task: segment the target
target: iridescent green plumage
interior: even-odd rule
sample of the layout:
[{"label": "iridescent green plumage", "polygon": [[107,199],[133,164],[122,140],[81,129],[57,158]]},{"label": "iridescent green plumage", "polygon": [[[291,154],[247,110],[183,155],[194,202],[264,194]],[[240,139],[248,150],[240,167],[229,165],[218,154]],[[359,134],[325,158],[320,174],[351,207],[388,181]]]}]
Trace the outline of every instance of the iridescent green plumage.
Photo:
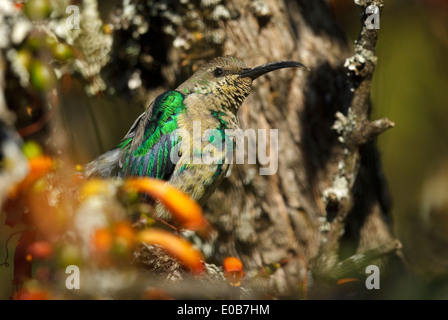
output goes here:
[{"label": "iridescent green plumage", "polygon": [[[228,152],[233,152],[233,139],[225,133],[227,129],[234,130],[239,128],[236,115],[240,106],[251,90],[252,81],[265,73],[282,68],[295,67],[304,67],[299,62],[285,61],[272,63],[249,69],[239,60],[232,57],[219,57],[199,68],[192,77],[183,83],[175,90],[162,93],[135,122],[129,131],[118,145],[86,166],[86,176],[119,176],[124,178],[130,176],[147,176],[164,180],[189,195],[202,205],[223,179],[229,167]],[[167,217],[167,211],[159,203],[155,209],[158,216]],[[214,148],[213,161],[207,161],[206,155],[210,147]]]},{"label": "iridescent green plumage", "polygon": [[150,107],[151,111],[149,117],[140,117],[123,140],[116,146],[122,150],[122,154],[120,160],[119,176],[147,176],[160,179],[168,179],[173,171],[175,166],[170,160],[171,149],[172,151],[180,141],[179,137],[175,134],[175,130],[178,129],[177,119],[181,113],[185,112],[184,96],[179,91],[168,91],[158,96]]}]

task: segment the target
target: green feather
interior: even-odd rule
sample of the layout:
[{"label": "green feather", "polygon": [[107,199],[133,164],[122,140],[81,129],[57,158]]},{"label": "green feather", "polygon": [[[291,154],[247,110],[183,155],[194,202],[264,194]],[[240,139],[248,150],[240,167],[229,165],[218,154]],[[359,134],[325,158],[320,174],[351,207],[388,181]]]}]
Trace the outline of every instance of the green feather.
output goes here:
[{"label": "green feather", "polygon": [[154,168],[155,154],[156,153],[152,152],[151,153],[148,166],[147,168],[147,172],[146,174],[147,176],[151,176],[151,173],[153,166]]},{"label": "green feather", "polygon": [[151,113],[149,120],[145,123],[140,123],[140,125],[144,125],[141,140],[135,147],[132,139],[135,139],[135,131],[138,127],[136,126],[135,130],[129,134],[127,138],[120,142],[116,147],[123,150],[124,164],[120,171],[124,175],[129,175],[148,176],[163,179],[169,177],[174,167],[170,160],[170,153],[172,149],[176,147],[180,140],[179,136],[173,134],[178,127],[177,122],[179,115],[185,112],[184,96],[180,92],[174,91],[167,91],[156,98],[150,110],[146,111]]},{"label": "green feather", "polygon": [[122,169],[123,171],[128,167],[130,159],[130,155],[128,154],[126,157],[125,163]]},{"label": "green feather", "polygon": [[163,162],[163,149],[162,147],[160,148],[159,149],[157,163],[157,171],[156,178],[161,178],[162,174],[161,175],[161,170]]},{"label": "green feather", "polygon": [[137,160],[135,160],[132,162],[131,169],[130,169],[133,174],[136,170]]},{"label": "green feather", "polygon": [[129,139],[126,139],[120,142],[117,146],[118,148],[122,149],[126,147],[132,140],[132,138],[127,138]]},{"label": "green feather", "polygon": [[142,157],[139,164],[138,171],[138,175],[141,176],[142,176],[143,171],[144,159],[143,157]]},{"label": "green feather", "polygon": [[149,150],[153,148],[156,143],[160,140],[162,134],[166,135],[174,132],[177,128],[177,119],[180,114],[185,111],[185,105],[183,102],[183,95],[176,91],[168,91],[157,98],[153,107],[153,112],[150,120],[150,124],[146,129],[144,135],[144,141],[134,152],[134,157],[143,156],[147,154]]},{"label": "green feather", "polygon": [[177,129],[177,124],[175,120],[170,120],[172,121],[167,121],[164,126],[163,126],[161,130],[163,134],[169,134],[173,132],[173,131]]}]

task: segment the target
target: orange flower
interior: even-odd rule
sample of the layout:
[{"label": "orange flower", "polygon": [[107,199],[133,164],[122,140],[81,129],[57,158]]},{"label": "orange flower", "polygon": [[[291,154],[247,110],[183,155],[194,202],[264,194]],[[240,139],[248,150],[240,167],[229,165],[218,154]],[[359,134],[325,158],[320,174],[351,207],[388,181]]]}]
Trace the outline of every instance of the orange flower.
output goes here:
[{"label": "orange flower", "polygon": [[95,231],[92,240],[93,249],[95,252],[104,253],[109,252],[109,250],[111,250],[113,243],[113,238],[112,234],[110,230],[106,228],[100,228]]},{"label": "orange flower", "polygon": [[135,231],[130,222],[126,221],[121,221],[116,224],[114,228],[115,242],[121,246],[125,249],[129,249],[134,245],[135,239]]},{"label": "orange flower", "polygon": [[238,286],[241,284],[241,280],[244,278],[245,274],[241,260],[235,257],[228,257],[224,259],[223,263],[223,267],[225,274],[226,279],[228,280],[230,285],[234,286]]},{"label": "orange flower", "polygon": [[41,289],[37,288],[32,288],[30,289],[23,289],[15,293],[12,298],[14,300],[49,300],[51,295],[47,292]]},{"label": "orange flower", "polygon": [[80,193],[80,199],[83,200],[92,196],[104,195],[108,195],[112,194],[113,190],[111,186],[106,180],[96,179],[91,179],[86,181],[84,185],[82,187]]},{"label": "orange flower", "polygon": [[25,191],[35,182],[44,176],[53,169],[54,165],[54,161],[48,156],[42,155],[29,159],[29,166],[30,170],[27,176],[18,184],[10,191],[9,196],[10,199],[14,199],[20,191]]},{"label": "orange flower", "polygon": [[24,5],[23,3],[18,2],[14,2],[13,5],[15,9],[22,10]]},{"label": "orange flower", "polygon": [[361,281],[359,279],[355,278],[342,278],[338,280],[337,281],[337,285],[342,285],[348,283],[357,282]]},{"label": "orange flower", "polygon": [[112,262],[112,255],[115,254],[121,255],[130,252],[134,245],[136,240],[135,232],[129,221],[120,221],[109,227],[99,228],[95,230],[91,240],[91,247],[92,253],[96,254],[100,261],[106,264]]},{"label": "orange flower", "polygon": [[142,299],[145,300],[174,300],[174,298],[168,294],[168,293],[163,290],[159,288],[148,288],[144,291]]},{"label": "orange flower", "polygon": [[184,227],[191,230],[199,230],[207,227],[208,223],[202,213],[202,209],[197,202],[181,191],[175,188],[163,181],[150,178],[137,178],[128,180],[125,185],[125,188],[134,189],[138,192],[147,194],[159,201],[170,211],[175,219]]},{"label": "orange flower", "polygon": [[158,245],[165,249],[169,253],[180,260],[183,264],[197,274],[201,273],[205,270],[202,262],[204,258],[200,252],[194,248],[192,244],[186,240],[167,231],[151,228],[140,232],[136,237],[141,241],[153,245]]},{"label": "orange flower", "polygon": [[28,247],[28,252],[33,258],[44,259],[51,257],[53,253],[53,248],[51,244],[47,241],[37,241],[33,243]]}]

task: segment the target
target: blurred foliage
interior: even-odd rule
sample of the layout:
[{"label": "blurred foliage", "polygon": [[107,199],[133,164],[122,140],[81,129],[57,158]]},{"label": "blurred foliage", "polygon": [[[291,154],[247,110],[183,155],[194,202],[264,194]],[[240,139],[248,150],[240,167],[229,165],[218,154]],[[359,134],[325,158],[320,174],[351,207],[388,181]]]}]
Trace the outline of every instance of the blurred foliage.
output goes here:
[{"label": "blurred foliage", "polygon": [[[398,126],[380,138],[380,148],[383,152],[383,164],[390,186],[394,203],[393,215],[397,234],[404,244],[404,251],[411,264],[425,274],[431,273],[432,263],[441,263],[430,255],[420,254],[432,248],[435,244],[424,240],[428,236],[422,223],[422,198],[426,182],[442,164],[448,162],[448,107],[448,67],[445,61],[448,51],[448,28],[446,24],[448,17],[448,3],[444,1],[422,1],[410,5],[406,2],[396,4],[384,13],[382,21],[382,32],[378,47],[379,64],[372,93],[375,115],[386,115],[395,121]],[[445,211],[445,220],[448,221],[448,211]],[[443,251],[434,254],[447,256]],[[443,196],[448,200],[448,192]],[[448,276],[448,268],[443,273]],[[423,271],[419,268],[424,265]]]},{"label": "blurred foliage", "polygon": [[[204,257],[189,241],[174,233],[187,229],[199,232],[210,227],[204,217],[200,206],[184,194],[159,180],[147,178],[122,180],[85,180],[81,173],[66,174],[70,169],[62,163],[43,154],[35,142],[26,142],[23,148],[24,154],[28,156],[29,173],[21,182],[13,186],[1,210],[6,214],[5,224],[11,226],[21,225],[20,237],[16,247],[7,248],[14,252],[14,275],[12,279],[14,287],[13,299],[82,297],[99,298],[98,292],[86,290],[81,293],[67,295],[57,288],[58,279],[63,278],[63,273],[66,267],[71,265],[82,266],[84,274],[94,270],[126,270],[130,268],[134,250],[141,243],[150,246],[158,246],[179,261],[182,266],[199,276],[205,275]],[[174,226],[168,231],[153,227],[155,220],[151,218],[151,204],[141,204],[140,198],[144,195],[149,196],[163,203],[172,213]],[[128,214],[137,211],[141,216],[135,224],[131,224]],[[98,277],[98,284],[109,281]],[[119,286],[111,291],[123,290]]]}]

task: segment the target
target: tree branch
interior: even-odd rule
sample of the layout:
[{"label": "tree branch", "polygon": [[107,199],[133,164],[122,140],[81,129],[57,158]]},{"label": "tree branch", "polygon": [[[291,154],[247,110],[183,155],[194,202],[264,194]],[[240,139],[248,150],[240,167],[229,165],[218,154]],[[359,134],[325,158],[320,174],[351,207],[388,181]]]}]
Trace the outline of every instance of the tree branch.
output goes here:
[{"label": "tree branch", "polygon": [[371,107],[370,97],[371,83],[377,60],[375,49],[378,37],[378,30],[369,30],[364,22],[367,17],[366,8],[371,5],[375,5],[382,9],[384,1],[368,1],[354,0],[362,11],[362,25],[358,39],[355,44],[354,53],[344,64],[349,76],[349,88],[353,95],[346,114],[338,111],[335,115],[336,119],[332,128],[339,133],[338,140],[343,144],[343,155],[338,166],[338,171],[333,180],[333,184],[325,190],[323,196],[327,209],[327,217],[323,219],[329,226],[323,229],[323,234],[320,253],[314,264],[316,268],[316,273],[325,277],[337,278],[343,276],[349,270],[358,268],[368,262],[396,251],[401,248],[401,244],[394,242],[353,256],[341,262],[338,262],[340,243],[346,227],[346,221],[355,200],[353,196],[353,187],[359,171],[361,157],[360,147],[386,130],[393,127],[394,123],[387,118],[371,121],[369,119]]}]

